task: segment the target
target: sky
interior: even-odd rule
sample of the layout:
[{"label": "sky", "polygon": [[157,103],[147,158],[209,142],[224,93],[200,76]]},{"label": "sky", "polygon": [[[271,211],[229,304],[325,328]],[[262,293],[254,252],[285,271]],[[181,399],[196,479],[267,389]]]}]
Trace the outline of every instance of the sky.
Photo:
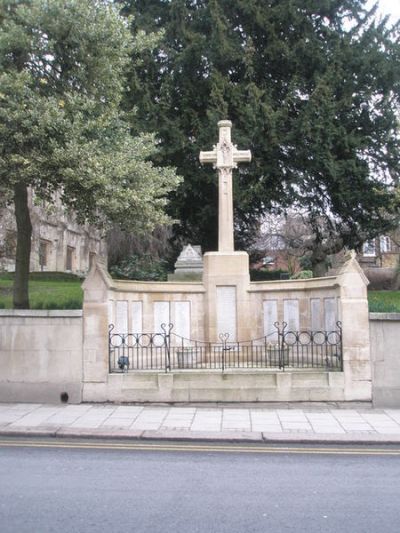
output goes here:
[{"label": "sky", "polygon": [[390,22],[396,22],[399,18],[400,20],[400,0],[379,0],[380,10],[380,12],[384,15],[388,14],[392,17],[391,18]]}]

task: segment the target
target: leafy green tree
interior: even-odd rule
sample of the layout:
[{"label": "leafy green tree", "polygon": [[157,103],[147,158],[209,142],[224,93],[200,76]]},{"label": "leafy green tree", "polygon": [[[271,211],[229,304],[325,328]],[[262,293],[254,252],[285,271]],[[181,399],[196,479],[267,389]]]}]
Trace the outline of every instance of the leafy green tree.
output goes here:
[{"label": "leafy green tree", "polygon": [[164,29],[163,39],[153,50],[146,53],[143,63],[130,70],[130,90],[125,99],[126,108],[137,107],[136,125],[158,133],[162,143],[156,163],[176,166],[185,180],[172,195],[171,214],[182,221],[175,231],[208,249],[216,246],[217,187],[214,173],[198,164],[198,151],[210,148],[217,136],[217,120],[229,118],[234,122],[233,138],[239,147],[252,149],[254,162],[235,171],[234,194],[237,236],[248,245],[256,221],[266,212],[283,211],[290,207],[306,213],[314,234],[313,264],[317,271],[329,253],[342,246],[359,247],[362,241],[387,230],[394,224],[399,204],[393,192],[400,172],[398,115],[400,92],[400,60],[399,23],[389,30],[386,20],[376,19],[376,7],[368,11],[365,0],[164,0],[118,0],[122,14],[135,16],[130,26],[134,34],[140,29],[151,32]]},{"label": "leafy green tree", "polygon": [[32,228],[28,203],[28,188],[32,187],[37,198],[51,203],[57,193],[66,208],[71,210],[80,222],[88,222],[104,228],[110,222],[123,224],[125,228],[139,231],[167,221],[164,209],[168,192],[177,185],[179,180],[170,168],[156,168],[149,160],[157,148],[151,134],[132,136],[130,128],[119,108],[124,88],[124,74],[130,63],[130,54],[139,55],[150,39],[141,33],[132,38],[127,20],[121,17],[115,7],[105,0],[70,0],[63,2],[56,0],[0,0],[0,190],[3,200],[14,202],[17,227],[16,269],[14,289],[14,307],[28,308],[28,278]]}]

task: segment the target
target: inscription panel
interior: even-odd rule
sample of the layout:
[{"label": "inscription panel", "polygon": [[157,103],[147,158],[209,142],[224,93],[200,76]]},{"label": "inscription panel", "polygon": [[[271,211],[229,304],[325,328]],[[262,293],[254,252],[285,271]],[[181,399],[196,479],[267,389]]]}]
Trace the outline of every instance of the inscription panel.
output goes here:
[{"label": "inscription panel", "polygon": [[158,302],[154,302],[154,324],[153,333],[162,333],[163,331],[160,324],[166,324],[166,325],[170,323],[170,306],[169,302],[160,301]]},{"label": "inscription panel", "polygon": [[142,305],[143,305],[141,301],[131,301],[131,332],[141,334],[143,331],[143,314]]},{"label": "inscription panel", "polygon": [[296,299],[284,300],[284,320],[287,324],[287,331],[299,331],[299,301]]},{"label": "inscription panel", "polygon": [[274,341],[278,341],[278,334],[274,324],[278,320],[277,309],[277,300],[263,300],[263,326],[264,336],[268,336],[268,340]]},{"label": "inscription panel", "polygon": [[337,302],[336,298],[324,298],[325,321],[325,331],[333,331],[337,328],[336,324],[337,320]]},{"label": "inscription panel", "polygon": [[190,339],[191,335],[190,310],[190,302],[179,301],[177,302],[173,302],[173,321],[174,327],[173,331],[178,335],[186,339]]},{"label": "inscription panel", "polygon": [[322,329],[323,328],[322,311],[321,301],[320,298],[313,298],[310,300],[311,310],[311,330],[314,331],[318,331]]},{"label": "inscription panel", "polygon": [[236,287],[232,286],[219,286],[216,288],[217,310],[217,336],[222,333],[229,333],[229,341],[236,341],[237,329],[237,321],[236,314],[237,316],[236,295]]},{"label": "inscription panel", "polygon": [[115,333],[121,333],[125,334],[128,333],[128,301],[116,301],[115,306]]}]

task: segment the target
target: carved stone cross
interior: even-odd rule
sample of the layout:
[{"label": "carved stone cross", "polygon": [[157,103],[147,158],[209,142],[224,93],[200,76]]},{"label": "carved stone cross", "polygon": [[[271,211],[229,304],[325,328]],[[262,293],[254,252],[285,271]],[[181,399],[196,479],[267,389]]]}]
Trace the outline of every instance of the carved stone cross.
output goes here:
[{"label": "carved stone cross", "polygon": [[238,150],[236,146],[231,142],[231,131],[232,123],[228,120],[218,121],[219,133],[219,141],[212,151],[200,151],[200,163],[211,163],[218,170],[219,182],[218,238],[218,251],[230,252],[234,251],[233,216],[232,170],[240,162],[251,162],[251,154],[250,150]]}]

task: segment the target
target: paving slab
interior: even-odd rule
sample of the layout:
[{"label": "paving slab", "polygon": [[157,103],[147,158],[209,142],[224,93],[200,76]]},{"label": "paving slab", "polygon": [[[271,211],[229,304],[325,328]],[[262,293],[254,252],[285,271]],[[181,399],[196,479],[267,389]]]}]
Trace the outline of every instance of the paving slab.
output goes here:
[{"label": "paving slab", "polygon": [[157,405],[144,405],[84,404],[76,405],[12,404],[0,404],[0,436],[25,436],[119,438],[184,440],[249,441],[271,442],[360,443],[391,443],[400,444],[400,409],[375,409],[361,405],[347,407],[325,404],[299,406],[273,405],[213,406],[195,405],[179,406]]}]

